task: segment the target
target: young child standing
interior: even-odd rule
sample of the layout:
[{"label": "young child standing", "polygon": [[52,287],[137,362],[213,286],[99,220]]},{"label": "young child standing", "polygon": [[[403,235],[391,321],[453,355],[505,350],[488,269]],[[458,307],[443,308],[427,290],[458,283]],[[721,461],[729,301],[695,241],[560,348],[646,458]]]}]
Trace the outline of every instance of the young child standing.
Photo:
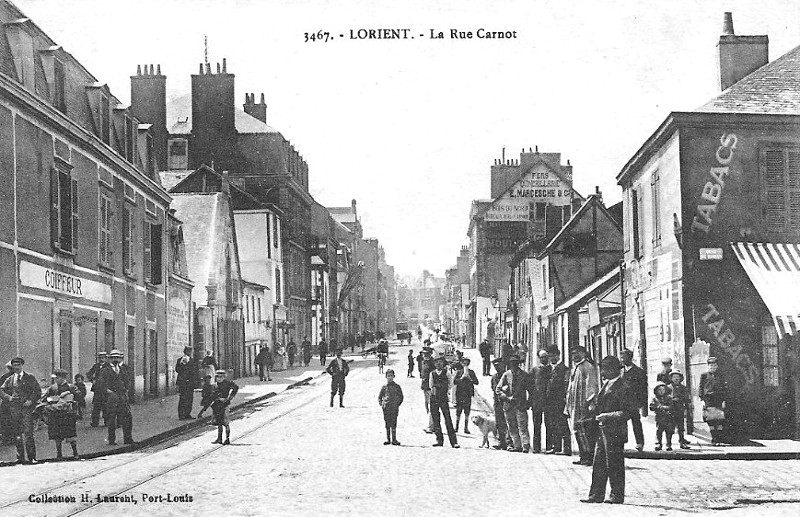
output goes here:
[{"label": "young child standing", "polygon": [[662,448],[662,435],[666,434],[667,451],[672,451],[671,441],[675,428],[675,424],[673,412],[673,401],[667,386],[662,382],[658,381],[654,388],[654,397],[649,406],[651,410],[655,412],[656,428],[656,445],[655,450],[659,452]]},{"label": "young child standing", "polygon": [[394,369],[387,369],[385,375],[388,383],[381,388],[378,399],[379,403],[383,410],[386,433],[387,438],[383,445],[401,445],[396,436],[396,431],[399,408],[403,401],[403,393],[401,388],[398,384],[394,382],[395,374]]},{"label": "young child standing", "polygon": [[408,370],[407,377],[410,378],[414,378],[413,372],[414,370],[415,360],[413,352],[413,348],[412,350],[409,350],[408,359],[407,357],[408,363]]},{"label": "young child standing", "polygon": [[209,407],[210,407],[214,400],[214,392],[215,386],[211,382],[211,375],[205,375],[203,379],[203,384],[201,388],[201,410],[196,417],[199,419],[204,411]]},{"label": "young child standing", "polygon": [[82,374],[79,373],[74,376],[74,386],[78,389],[79,395],[76,399],[77,405],[77,420],[83,420],[83,411],[86,407],[86,403],[85,399],[87,394],[87,390],[86,386],[84,382],[84,378]]},{"label": "young child standing", "polygon": [[[203,407],[197,417],[200,418],[203,412],[211,405],[214,417],[214,423],[218,428],[218,437],[213,443],[217,444],[230,445],[230,429],[229,408],[231,400],[238,392],[239,388],[237,384],[226,379],[227,370],[217,370],[215,376],[216,384],[211,391],[206,388],[210,385],[210,376],[206,376],[206,380],[203,389]],[[222,440],[223,432],[223,427],[225,431],[225,441]]]},{"label": "young child standing", "polygon": [[62,458],[62,442],[66,440],[71,446],[74,458],[78,458],[76,425],[77,415],[77,404],[76,399],[79,394],[78,390],[75,386],[68,383],[67,379],[68,373],[62,369],[54,370],[55,383],[49,387],[46,394],[46,408],[48,423],[48,437],[55,442],[58,459]]},{"label": "young child standing", "polygon": [[678,371],[672,371],[670,374],[671,385],[669,386],[673,402],[673,414],[679,439],[680,449],[690,449],[688,442],[685,437],[685,420],[687,416],[687,412],[691,406],[691,396],[688,389],[683,383],[684,378],[682,373]]}]

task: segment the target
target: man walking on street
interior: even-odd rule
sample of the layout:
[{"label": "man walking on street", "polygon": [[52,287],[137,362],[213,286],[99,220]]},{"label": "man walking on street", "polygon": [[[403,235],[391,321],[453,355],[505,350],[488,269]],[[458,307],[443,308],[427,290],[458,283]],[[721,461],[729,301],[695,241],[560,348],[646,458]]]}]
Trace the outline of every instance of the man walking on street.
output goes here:
[{"label": "man walking on street", "polygon": [[528,404],[527,394],[528,390],[528,382],[527,375],[520,367],[522,360],[517,354],[511,354],[507,360],[511,366],[501,377],[495,389],[495,393],[499,395],[503,403],[505,418],[512,444],[509,444],[507,450],[511,452],[530,452],[530,438],[528,428],[528,416],[527,412]]},{"label": "man walking on street", "polygon": [[[596,398],[596,402],[590,410],[598,415],[595,418],[599,425],[600,437],[597,441],[594,455],[591,487],[587,498],[580,501],[586,503],[600,503],[623,504],[625,495],[625,471],[623,450],[627,437],[627,420],[636,409],[635,402],[626,383],[619,381],[621,364],[615,356],[606,356],[601,362],[601,374],[605,381]],[[607,482],[611,486],[609,497],[604,501]]]},{"label": "man walking on street", "polygon": [[34,436],[34,425],[33,414],[35,407],[42,395],[42,391],[36,378],[23,370],[24,360],[20,356],[11,360],[12,374],[5,380],[0,388],[0,395],[5,403],[9,404],[11,425],[11,431],[14,437],[17,451],[17,461],[25,464],[25,454],[29,463],[36,463],[36,450]]},{"label": "man walking on street", "polygon": [[258,353],[255,358],[255,363],[258,368],[260,381],[271,380],[269,370],[267,366],[268,362],[271,357],[271,353],[266,345],[262,345]]},{"label": "man walking on street", "polygon": [[318,345],[318,351],[320,359],[320,365],[325,367],[328,353],[328,346],[325,340],[321,339]]},{"label": "man walking on street", "polygon": [[107,359],[107,354],[104,350],[97,354],[98,358],[97,362],[93,365],[87,373],[87,379],[93,383],[91,390],[93,394],[92,403],[92,411],[90,425],[98,428],[101,411],[103,415],[104,425],[107,424],[108,416],[105,410],[105,394],[96,389],[97,380],[102,369],[108,366]]},{"label": "man walking on street", "polygon": [[507,440],[506,440],[508,429],[503,408],[503,401],[498,393],[496,389],[499,382],[506,370],[504,361],[500,358],[496,358],[491,362],[495,367],[496,372],[491,379],[491,390],[493,394],[493,406],[497,430],[498,444],[494,449],[505,450],[507,447]]},{"label": "man walking on street", "polygon": [[551,437],[551,449],[546,450],[547,454],[561,453],[566,456],[572,456],[570,429],[564,411],[569,374],[569,369],[562,363],[559,348],[552,344],[547,350],[552,367],[550,379],[545,397],[545,416],[546,428]]},{"label": "man walking on street", "polygon": [[330,407],[333,407],[334,403],[334,398],[337,393],[339,394],[339,407],[344,408],[343,402],[343,398],[346,386],[345,378],[349,373],[349,366],[346,360],[341,358],[342,352],[340,348],[335,351],[336,357],[328,366],[325,371],[331,376],[331,388]]},{"label": "man walking on street", "polygon": [[301,343],[301,348],[303,364],[304,366],[308,367],[312,357],[312,345],[306,336]]},{"label": "man walking on street", "polygon": [[431,388],[429,383],[430,379],[430,374],[434,368],[434,364],[431,358],[433,349],[428,346],[423,346],[421,353],[422,359],[420,372],[421,380],[421,386],[424,396],[425,406],[428,417],[428,424],[424,431],[431,435],[434,431],[434,426],[432,413],[430,405]]},{"label": "man walking on street", "polygon": [[596,422],[593,415],[588,411],[589,401],[593,400],[599,389],[595,366],[586,359],[587,351],[583,346],[577,346],[572,348],[572,359],[575,366],[571,374],[567,392],[567,397],[565,407],[565,413],[571,420],[579,451],[579,459],[574,464],[591,466],[596,436]]},{"label": "man walking on street", "polygon": [[122,363],[123,355],[121,351],[114,349],[108,354],[112,364],[102,369],[98,381],[98,390],[106,394],[106,410],[108,414],[107,428],[108,432],[108,445],[116,445],[116,430],[118,420],[121,425],[125,444],[133,444],[132,433],[132,417],[129,399],[134,388],[133,374],[130,367]]},{"label": "man walking on street", "polygon": [[[545,409],[545,399],[547,388],[550,378],[552,369],[547,351],[543,349],[538,351],[538,356],[539,364],[530,370],[529,375],[529,402],[532,410],[533,428],[533,436],[532,449],[533,453],[542,453],[541,445],[542,427]],[[545,450],[550,449],[551,445],[550,435],[545,430]]]},{"label": "man walking on street", "polygon": [[622,370],[621,379],[628,386],[630,393],[634,400],[637,410],[631,414],[631,423],[636,443],[636,448],[640,453],[644,448],[644,435],[641,420],[641,409],[647,407],[648,401],[648,392],[647,375],[644,370],[632,362],[633,352],[628,349],[624,349],[621,354],[622,362]]},{"label": "man walking on street", "polygon": [[444,418],[447,432],[450,443],[453,448],[459,448],[455,431],[449,409],[448,393],[450,382],[447,370],[445,367],[445,357],[441,356],[435,360],[435,369],[429,374],[430,398],[430,412],[433,418],[433,429],[436,436],[436,443],[432,445],[435,447],[442,447],[444,442],[440,416]]},{"label": "man walking on street", "polygon": [[180,420],[194,419],[191,414],[193,403],[193,395],[194,389],[200,385],[200,379],[199,375],[198,364],[192,356],[194,350],[190,347],[185,347],[183,356],[178,359],[175,368],[177,375],[177,380],[176,382],[179,393],[178,414]]},{"label": "man walking on street", "polygon": [[490,376],[491,352],[491,346],[485,338],[479,345],[479,351],[483,361],[483,367],[482,372],[483,376]]}]

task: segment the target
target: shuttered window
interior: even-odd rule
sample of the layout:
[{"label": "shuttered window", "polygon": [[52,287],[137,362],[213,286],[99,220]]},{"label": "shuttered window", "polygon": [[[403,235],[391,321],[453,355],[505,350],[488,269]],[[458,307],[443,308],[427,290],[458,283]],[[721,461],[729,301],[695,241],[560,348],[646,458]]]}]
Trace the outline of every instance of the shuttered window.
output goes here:
[{"label": "shuttered window", "polygon": [[143,227],[143,256],[144,280],[150,284],[159,285],[162,281],[162,273],[161,275],[162,262],[161,258],[162,254],[162,225],[145,221]]},{"label": "shuttered window", "polygon": [[651,182],[652,206],[652,217],[653,243],[654,247],[660,245],[661,241],[660,210],[660,179],[657,171],[653,176]]},{"label": "shuttered window", "polygon": [[631,197],[631,204],[632,234],[634,258],[639,259],[642,255],[640,232],[640,203],[641,199],[639,191],[636,189],[631,189],[630,193]]},{"label": "shuttered window", "polygon": [[111,266],[112,248],[112,223],[113,211],[111,198],[105,193],[101,193],[99,198],[98,237],[98,260],[102,265]]},{"label": "shuttered window", "polygon": [[761,173],[763,194],[762,199],[762,219],[767,231],[777,233],[800,232],[800,149],[794,148],[768,148],[761,151]]},{"label": "shuttered window", "polygon": [[74,253],[77,249],[78,243],[78,222],[79,218],[78,205],[78,181],[72,178],[70,164],[57,159],[57,165],[51,168],[50,187],[51,209],[50,217],[51,225],[51,240],[53,247],[57,250],[70,253]]},{"label": "shuttered window", "polygon": [[132,275],[135,263],[133,253],[133,237],[135,229],[134,208],[127,203],[124,204],[122,215],[123,243],[123,269],[127,275]]}]

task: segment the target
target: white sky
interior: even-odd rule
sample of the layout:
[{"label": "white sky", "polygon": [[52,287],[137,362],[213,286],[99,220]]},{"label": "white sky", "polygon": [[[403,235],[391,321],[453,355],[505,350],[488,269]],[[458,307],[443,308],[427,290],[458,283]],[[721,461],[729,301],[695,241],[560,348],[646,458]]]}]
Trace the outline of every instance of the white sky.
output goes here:
[{"label": "white sky", "polygon": [[[167,80],[168,97],[189,92],[190,77],[203,59],[203,34],[208,34],[210,63],[227,58],[228,71],[236,75],[236,102],[242,105],[245,92],[266,93],[269,123],[294,143],[309,164],[311,193],[325,206],[345,206],[355,197],[366,236],[379,238],[398,273],[418,275],[424,267],[440,277],[453,264],[466,235],[471,199],[489,197],[489,169],[505,145],[507,158],[518,158],[519,150],[538,145],[540,152],[562,152],[562,162],[571,161],[577,191],[587,196],[599,184],[608,205],[622,197],[614,176],[671,111],[693,110],[718,93],[716,51],[724,11],[732,11],[736,34],[769,34],[771,60],[800,44],[800,3],[796,0],[756,1],[580,1],[558,0],[431,1],[201,0],[15,0],[20,9],[126,102],[130,99],[129,77],[140,63],[160,63]],[[480,28],[517,31],[517,40],[431,40],[418,34],[454,28],[474,31]],[[353,28],[411,28],[414,40],[353,41],[337,37]],[[336,38],[328,43],[304,42],[304,32],[330,31]]]}]

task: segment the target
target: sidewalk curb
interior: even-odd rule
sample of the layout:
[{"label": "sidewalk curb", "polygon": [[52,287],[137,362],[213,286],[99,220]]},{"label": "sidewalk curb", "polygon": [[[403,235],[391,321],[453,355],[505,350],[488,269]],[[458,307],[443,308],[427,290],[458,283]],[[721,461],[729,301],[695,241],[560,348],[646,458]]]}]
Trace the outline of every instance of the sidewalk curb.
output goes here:
[{"label": "sidewalk curb", "polygon": [[[80,455],[79,460],[93,459],[136,451],[165,441],[170,438],[209,424],[213,420],[213,415],[186,423],[136,442],[132,444],[104,451],[97,451]],[[231,407],[229,411],[234,412],[244,408],[264,401],[278,395],[275,391],[245,401]],[[325,373],[323,372],[314,377],[308,377],[287,386],[281,393],[308,383]],[[49,458],[41,460],[37,460],[37,464],[48,463],[76,461],[72,456],[62,459]],[[0,462],[0,467],[6,467],[19,465],[16,461],[7,462]]]}]

